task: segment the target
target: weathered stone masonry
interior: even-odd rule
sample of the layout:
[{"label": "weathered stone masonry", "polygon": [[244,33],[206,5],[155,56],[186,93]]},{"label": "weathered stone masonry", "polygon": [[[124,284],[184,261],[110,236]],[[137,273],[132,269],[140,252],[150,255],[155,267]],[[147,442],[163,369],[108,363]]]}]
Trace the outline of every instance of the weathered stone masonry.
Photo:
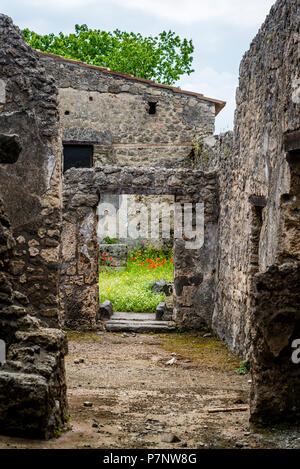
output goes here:
[{"label": "weathered stone masonry", "polygon": [[102,193],[131,194],[174,194],[176,203],[188,202],[193,203],[204,202],[205,226],[205,235],[203,248],[196,250],[186,249],[183,240],[175,240],[174,261],[174,295],[175,317],[178,324],[188,328],[198,328],[210,322],[213,310],[216,264],[218,209],[218,187],[215,173],[192,172],[185,170],[123,167],[106,167],[102,169],[70,169],[65,173],[64,192],[62,246],[62,300],[64,304],[66,326],[75,329],[95,329],[99,306],[98,293],[98,269],[99,249],[97,239],[97,208]]},{"label": "weathered stone masonry", "polygon": [[300,262],[277,265],[269,268],[267,272],[257,274],[255,278],[255,289],[251,301],[251,314],[250,318],[252,326],[251,367],[252,380],[251,393],[251,421],[256,424],[266,425],[284,421],[299,422],[300,418],[300,375],[299,364],[293,363],[292,358],[293,349],[292,345],[294,341],[300,338]]},{"label": "weathered stone masonry", "polygon": [[[297,88],[297,80],[299,85],[299,1],[294,0],[277,1],[243,59],[240,68],[240,80],[237,92],[237,106],[233,142],[233,150],[222,154],[219,168],[220,180],[220,194],[225,194],[225,198],[221,201],[220,216],[219,284],[217,301],[213,324],[216,331],[238,352],[246,354],[250,344],[249,299],[252,287],[252,278],[255,273],[265,271],[274,264],[298,259],[299,253],[299,241],[294,227],[291,231],[285,225],[284,204],[288,207],[291,203],[285,194],[289,194],[291,174],[283,144],[285,134],[300,127],[299,99],[295,99]],[[257,208],[261,213],[260,235],[258,245],[252,244],[251,233],[256,210],[250,200],[252,196],[261,197],[266,201],[265,207]],[[290,243],[290,235],[293,231],[295,240]],[[299,230],[299,217],[296,223]]]},{"label": "weathered stone masonry", "polygon": [[0,338],[5,341],[7,353],[6,362],[0,369],[0,423],[1,433],[47,438],[54,436],[56,431],[65,425],[67,412],[66,389],[64,366],[64,356],[67,351],[67,342],[65,334],[57,329],[48,329],[41,327],[40,321],[28,314],[30,310],[30,304],[27,296],[14,289],[9,279],[9,266],[15,242],[10,229],[10,223],[4,211],[3,203],[0,198]]},{"label": "weathered stone masonry", "polygon": [[[299,321],[300,314],[299,299],[300,214],[299,203],[299,159],[300,139],[293,135],[300,127],[300,73],[299,69],[300,9],[300,0],[278,0],[252,43],[241,64],[233,140],[233,150],[230,151],[230,135],[220,137],[216,144],[219,154],[220,212],[217,297],[213,319],[213,329],[235,350],[245,356],[250,356],[252,369],[251,418],[254,423],[269,422],[299,418],[300,400],[299,386],[300,368],[291,362],[293,338],[300,338]],[[292,148],[283,142],[291,140],[295,143]]]},{"label": "weathered stone masonry", "polygon": [[2,92],[0,96],[0,128],[3,133],[19,135],[22,151],[15,165],[0,165],[1,193],[17,244],[14,249],[14,257],[10,263],[10,273],[19,290],[25,293],[29,297],[31,312],[41,318],[51,326],[58,326],[60,322],[58,297],[59,275],[58,253],[59,249],[61,213],[60,207],[61,189],[61,137],[58,123],[57,100],[57,92],[53,79],[48,77],[44,69],[40,64],[38,55],[25,42],[19,29],[14,26],[9,18],[1,15],[0,30],[0,80]]},{"label": "weathered stone masonry", "polygon": [[[191,156],[195,139],[200,139],[213,134],[215,116],[224,107],[225,102],[209,98],[197,93],[187,92],[180,89],[127,75],[113,72],[103,68],[80,63],[57,56],[40,52],[41,60],[49,74],[53,76],[59,90],[59,107],[64,143],[88,143],[94,146],[94,166],[112,165],[119,166],[162,166],[172,168],[191,167]],[[149,114],[149,105],[156,102],[156,114]]]},{"label": "weathered stone masonry", "polygon": [[[39,63],[37,54],[26,44],[19,29],[14,26],[8,17],[0,14],[0,122],[1,126],[0,143],[0,192],[3,197],[0,201],[0,338],[5,341],[7,354],[5,363],[0,370],[0,423],[1,433],[47,438],[54,436],[56,431],[65,425],[67,411],[64,357],[67,351],[66,335],[61,330],[44,328],[36,315],[53,325],[59,325],[59,308],[58,293],[59,271],[57,247],[60,241],[60,171],[61,149],[56,108],[56,90],[52,80],[48,78]],[[55,235],[50,235],[50,230],[55,231]]]}]

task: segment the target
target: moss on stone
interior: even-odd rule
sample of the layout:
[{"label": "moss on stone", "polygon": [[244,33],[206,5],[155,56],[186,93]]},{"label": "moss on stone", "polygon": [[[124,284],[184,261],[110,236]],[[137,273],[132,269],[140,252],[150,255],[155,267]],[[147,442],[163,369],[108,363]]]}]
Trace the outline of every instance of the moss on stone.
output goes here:
[{"label": "moss on stone", "polygon": [[214,336],[206,337],[199,333],[185,333],[166,335],[159,335],[163,338],[162,347],[167,350],[175,353],[187,359],[202,362],[204,367],[226,372],[235,370],[239,366],[240,358],[233,354],[228,348],[225,343]]},{"label": "moss on stone", "polygon": [[81,342],[84,341],[97,341],[101,340],[101,336],[94,332],[72,331],[74,330],[65,330],[66,333],[69,341]]}]

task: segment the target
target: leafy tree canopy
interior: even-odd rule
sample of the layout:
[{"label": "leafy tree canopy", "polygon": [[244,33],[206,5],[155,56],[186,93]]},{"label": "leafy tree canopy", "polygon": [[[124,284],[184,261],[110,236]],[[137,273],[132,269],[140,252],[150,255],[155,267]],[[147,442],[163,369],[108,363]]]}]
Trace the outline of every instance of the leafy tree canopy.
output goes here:
[{"label": "leafy tree canopy", "polygon": [[128,73],[138,77],[156,81],[160,83],[171,85],[178,80],[182,74],[190,74],[194,71],[191,67],[193,59],[192,54],[194,50],[192,40],[182,39],[173,32],[162,31],[158,36],[144,37],[140,34],[123,32],[117,29],[111,32],[90,29],[84,24],[75,26],[75,33],[66,35],[62,33],[56,34],[40,35],[28,29],[23,30],[24,38],[33,48],[91,64],[109,68],[115,72]]}]

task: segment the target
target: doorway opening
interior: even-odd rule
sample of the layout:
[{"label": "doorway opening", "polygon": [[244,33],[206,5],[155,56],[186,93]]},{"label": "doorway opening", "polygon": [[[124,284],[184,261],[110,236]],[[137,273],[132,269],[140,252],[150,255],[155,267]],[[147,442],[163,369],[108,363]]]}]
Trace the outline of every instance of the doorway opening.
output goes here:
[{"label": "doorway opening", "polygon": [[101,306],[110,304],[110,309],[117,313],[114,317],[131,319],[136,316],[129,316],[123,313],[146,313],[145,319],[167,321],[172,319],[173,311],[173,255],[174,217],[172,210],[174,195],[163,195],[105,194],[100,197],[98,209],[98,230],[97,234],[99,246],[99,301]]}]

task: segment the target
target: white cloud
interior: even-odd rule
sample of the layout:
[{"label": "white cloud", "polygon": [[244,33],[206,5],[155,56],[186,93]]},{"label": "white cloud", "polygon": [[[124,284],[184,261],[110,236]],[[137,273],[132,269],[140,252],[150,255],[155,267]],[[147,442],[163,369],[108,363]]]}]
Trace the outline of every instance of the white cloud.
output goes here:
[{"label": "white cloud", "polygon": [[182,89],[201,93],[208,97],[226,101],[226,106],[219,114],[216,119],[216,133],[222,132],[233,128],[233,119],[235,107],[235,94],[238,83],[238,76],[234,74],[226,72],[219,72],[211,67],[207,67],[195,72],[192,76],[181,79],[179,85]]},{"label": "white cloud", "polygon": [[143,12],[181,24],[191,24],[203,21],[219,21],[240,26],[250,26],[248,27],[258,26],[263,22],[265,17],[275,0],[251,0],[249,3],[244,0],[150,0],[111,0],[121,6],[143,11]]},{"label": "white cloud", "polygon": [[215,21],[245,27],[259,26],[263,22],[265,17],[275,0],[251,0],[249,3],[244,0],[137,0],[51,0],[51,4],[46,0],[23,0],[23,6],[38,8],[51,5],[51,8],[55,8],[58,10],[81,9],[91,8],[101,5],[114,4],[121,7],[143,12],[165,20],[173,21],[179,24],[192,24],[204,21]]},{"label": "white cloud", "polygon": [[102,0],[97,0],[99,1],[93,0],[51,0],[51,3],[49,4],[48,0],[24,0],[22,4],[31,7],[37,8],[41,9],[44,5],[46,7],[50,6],[59,10],[68,10],[71,8],[80,8],[89,7],[93,5],[97,5],[97,4],[102,2]]}]

